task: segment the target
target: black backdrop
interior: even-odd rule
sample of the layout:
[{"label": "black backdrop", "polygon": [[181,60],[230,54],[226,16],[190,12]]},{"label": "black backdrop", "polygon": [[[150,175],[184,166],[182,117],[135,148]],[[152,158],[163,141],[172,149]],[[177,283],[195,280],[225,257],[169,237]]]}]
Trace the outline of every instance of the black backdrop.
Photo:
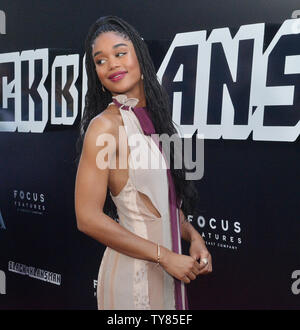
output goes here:
[{"label": "black backdrop", "polygon": [[[216,28],[229,28],[233,38],[239,27],[256,23],[264,24],[264,52],[285,21],[299,15],[300,5],[298,1],[232,1],[170,1],[93,1],[2,1],[0,6],[6,17],[6,34],[0,34],[0,282],[0,309],[96,309],[96,280],[104,246],[77,231],[74,209],[74,188],[76,169],[74,162],[78,123],[81,116],[83,42],[89,26],[99,16],[114,14],[120,16],[136,27],[148,44],[158,71],[176,34],[194,31],[207,31],[207,39]],[[228,66],[220,49],[208,56],[212,64],[208,97],[210,106],[208,119],[215,123],[205,141],[204,176],[197,184],[201,196],[200,205],[201,213],[191,219],[194,226],[204,237],[213,257],[214,272],[209,276],[198,278],[188,286],[190,309],[300,309],[299,192],[298,186],[300,170],[299,140],[300,88],[299,73],[300,39],[298,30],[278,46],[278,54],[294,55],[293,75],[284,77],[284,63],[285,58],[273,53],[275,60],[269,55],[266,84],[261,77],[262,86],[294,86],[292,102],[282,101],[288,92],[281,90],[271,92],[270,103],[255,99],[250,109],[255,115],[257,106],[267,113],[267,105],[293,106],[284,108],[295,120],[286,124],[286,112],[274,107],[268,113],[279,110],[272,118],[276,123],[268,123],[266,117],[263,125],[274,125],[273,138],[259,137],[259,130],[251,120],[244,125],[251,128],[246,138],[217,137],[219,130],[226,129],[226,124],[216,122],[221,106],[210,101],[222,96],[214,86],[227,79]],[[172,84],[180,62],[184,63],[185,73],[197,66],[195,55],[205,53],[201,46],[182,49],[181,55],[174,52],[166,72],[162,71],[163,81],[170,93],[187,90],[182,99],[185,106],[181,109],[181,124],[192,125],[194,99],[188,99],[190,79],[184,74],[181,84]],[[67,88],[62,93],[59,85],[64,69],[56,69],[56,79],[52,75],[52,64],[58,57],[77,53],[79,71],[75,86],[78,93],[78,114],[74,115],[74,104]],[[42,74],[42,62],[49,69],[44,84],[47,95],[29,90],[30,61],[19,60],[24,51],[43,49],[48,49],[34,65],[35,91]],[[28,110],[32,97],[37,117],[24,128],[18,120],[16,99],[8,94],[18,95],[20,102],[21,120],[28,123]],[[67,117],[73,115],[74,122],[51,122],[51,109],[55,110],[56,117],[61,118],[63,102],[67,102]],[[244,57],[240,57],[241,79],[238,86],[246,86],[249,63],[244,52]],[[48,118],[43,129],[38,129],[34,121],[41,120],[42,101],[48,103]],[[244,88],[235,90],[228,87],[232,100],[245,100]],[[284,138],[292,125],[298,131],[295,139]],[[57,101],[51,105],[52,82],[55,82]],[[201,71],[197,78],[201,84],[208,80],[201,77]],[[67,77],[72,80],[72,72],[68,66]],[[184,242],[184,252],[188,254],[188,245]],[[240,110],[235,108],[237,119]]]}]

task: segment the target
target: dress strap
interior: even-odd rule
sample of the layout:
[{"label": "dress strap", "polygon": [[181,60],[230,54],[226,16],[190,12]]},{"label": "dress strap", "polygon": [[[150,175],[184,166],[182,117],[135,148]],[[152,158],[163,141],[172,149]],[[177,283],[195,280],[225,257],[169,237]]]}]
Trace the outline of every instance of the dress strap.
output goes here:
[{"label": "dress strap", "polygon": [[144,134],[147,135],[155,134],[155,128],[152,121],[151,117],[146,107],[138,107],[134,106],[140,101],[136,98],[127,98],[127,96],[123,94],[113,96],[113,103],[119,107],[119,109],[123,110],[127,110],[131,109],[133,111],[137,118],[139,122]]},{"label": "dress strap", "polygon": [[119,94],[117,95],[112,97],[113,101],[113,103],[120,107],[121,108],[125,110],[129,110],[129,108],[134,108],[137,104],[139,101],[139,99],[135,98],[128,98],[126,94]]}]

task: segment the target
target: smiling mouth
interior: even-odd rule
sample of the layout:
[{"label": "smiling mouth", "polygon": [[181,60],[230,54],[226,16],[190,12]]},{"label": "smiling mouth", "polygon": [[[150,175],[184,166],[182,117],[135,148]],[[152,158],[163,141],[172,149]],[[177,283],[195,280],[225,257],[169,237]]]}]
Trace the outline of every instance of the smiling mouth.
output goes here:
[{"label": "smiling mouth", "polygon": [[114,82],[117,81],[121,80],[126,74],[128,72],[122,72],[118,73],[114,75],[109,77],[110,80]]}]

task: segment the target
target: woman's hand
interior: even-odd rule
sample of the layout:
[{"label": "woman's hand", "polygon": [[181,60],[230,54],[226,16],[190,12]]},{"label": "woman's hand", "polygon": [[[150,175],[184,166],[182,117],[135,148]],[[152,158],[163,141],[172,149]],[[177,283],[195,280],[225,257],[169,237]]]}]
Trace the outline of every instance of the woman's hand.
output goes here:
[{"label": "woman's hand", "polygon": [[182,238],[189,242],[190,242],[190,247],[189,252],[191,257],[196,261],[200,259],[200,263],[201,269],[199,274],[207,274],[212,272],[212,259],[210,254],[206,247],[205,243],[202,237],[189,221],[187,221],[184,214],[182,210],[179,209]]},{"label": "woman's hand", "polygon": [[199,235],[191,239],[189,252],[191,257],[196,261],[200,259],[200,265],[201,269],[199,273],[200,275],[208,274],[212,272],[212,258],[209,252],[206,247],[203,239],[201,235],[199,233]]},{"label": "woman's hand", "polygon": [[196,279],[196,276],[200,274],[202,268],[198,261],[191,257],[186,255],[178,254],[161,246],[161,251],[160,264],[169,274],[178,279],[188,284],[192,280]]}]

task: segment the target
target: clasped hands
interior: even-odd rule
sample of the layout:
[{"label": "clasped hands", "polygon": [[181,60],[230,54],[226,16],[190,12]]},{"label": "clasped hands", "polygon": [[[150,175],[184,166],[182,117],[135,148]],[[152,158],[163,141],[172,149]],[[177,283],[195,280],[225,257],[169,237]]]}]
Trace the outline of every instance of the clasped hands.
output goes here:
[{"label": "clasped hands", "polygon": [[190,242],[190,248],[189,250],[190,256],[179,254],[173,252],[168,249],[162,248],[161,265],[169,274],[187,284],[192,280],[195,280],[198,275],[208,274],[212,272],[212,260],[211,256],[206,247],[202,237],[199,233],[198,235],[193,237]]},{"label": "clasped hands", "polygon": [[192,258],[197,261],[199,261],[200,266],[199,269],[199,273],[196,275],[203,275],[208,274],[212,272],[212,259],[211,255],[207,249],[204,242],[202,237],[200,235],[196,238],[193,238],[190,243],[189,253]]}]

